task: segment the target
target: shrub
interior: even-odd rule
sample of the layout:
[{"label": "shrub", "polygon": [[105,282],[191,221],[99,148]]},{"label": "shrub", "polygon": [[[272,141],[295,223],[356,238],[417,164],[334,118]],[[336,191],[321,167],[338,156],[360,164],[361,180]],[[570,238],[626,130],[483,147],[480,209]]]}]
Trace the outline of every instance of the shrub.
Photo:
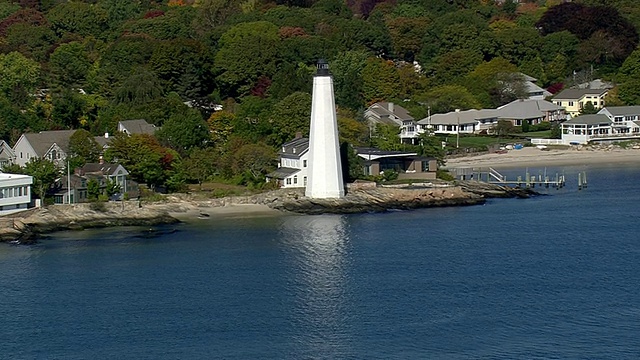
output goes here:
[{"label": "shrub", "polygon": [[106,212],[107,210],[105,202],[101,202],[97,201],[98,202],[91,202],[90,204],[90,208],[92,211],[99,212]]},{"label": "shrub", "polygon": [[439,179],[447,181],[451,181],[455,180],[455,177],[449,173],[447,170],[439,169],[436,172],[436,177]]}]

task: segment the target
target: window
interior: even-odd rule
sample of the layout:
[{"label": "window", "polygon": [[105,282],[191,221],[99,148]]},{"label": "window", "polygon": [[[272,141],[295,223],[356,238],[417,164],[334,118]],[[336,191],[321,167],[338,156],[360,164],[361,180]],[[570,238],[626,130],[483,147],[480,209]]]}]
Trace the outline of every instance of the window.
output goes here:
[{"label": "window", "polygon": [[298,175],[294,176],[293,180],[293,184],[297,184],[297,176]]},{"label": "window", "polygon": [[307,160],[303,160],[303,167],[305,167],[306,169],[307,165]]},{"label": "window", "polygon": [[24,153],[20,152],[20,158],[23,158],[23,154]]},{"label": "window", "polygon": [[573,101],[569,101],[571,102],[568,102],[568,106],[574,106],[574,102]]},{"label": "window", "polygon": [[291,185],[291,178],[287,178],[286,180],[286,184],[289,185]]},{"label": "window", "polygon": [[303,179],[304,185],[305,187],[307,184],[307,178],[305,175]]}]

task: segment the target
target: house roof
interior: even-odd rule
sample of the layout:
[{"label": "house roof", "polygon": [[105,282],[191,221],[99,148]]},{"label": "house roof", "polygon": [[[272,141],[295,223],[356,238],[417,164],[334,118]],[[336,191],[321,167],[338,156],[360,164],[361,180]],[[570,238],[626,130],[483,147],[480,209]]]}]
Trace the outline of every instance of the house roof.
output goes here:
[{"label": "house roof", "polygon": [[591,114],[585,115],[578,116],[564,122],[563,124],[573,124],[588,125],[607,124],[611,124],[611,120],[607,116],[603,114]]},{"label": "house roof", "polygon": [[461,124],[475,124],[478,120],[485,119],[497,118],[498,114],[496,110],[492,109],[482,109],[480,110],[473,109],[461,111],[459,113],[453,112],[442,114],[435,114],[431,115],[431,118],[427,117],[417,122],[422,125],[430,124],[437,125],[452,125],[460,123]]},{"label": "house roof", "polygon": [[62,150],[68,153],[69,151],[69,140],[76,130],[60,130],[56,131],[43,131],[39,133],[25,133],[24,136],[36,153],[36,155],[40,157],[44,156],[54,143],[58,145]]},{"label": "house roof", "polygon": [[563,110],[562,107],[545,100],[529,99],[519,99],[504,105],[496,109],[500,118],[517,119],[529,119],[543,117],[546,112]]},{"label": "house roof", "polygon": [[606,107],[600,111],[606,110],[607,111],[612,115],[640,115],[640,106],[614,106],[610,107]]},{"label": "house roof", "polygon": [[[388,102],[378,102],[371,105],[367,110],[374,112],[380,117],[387,117],[393,115],[399,119],[399,121],[408,120],[414,120],[414,119],[405,108],[396,104]],[[393,112],[388,108],[393,107]]]},{"label": "house roof", "polygon": [[285,167],[281,167],[276,170],[266,175],[267,177],[272,178],[283,179],[300,171],[300,169],[290,168]]},{"label": "house roof", "polygon": [[355,150],[358,156],[366,160],[376,160],[381,158],[394,157],[400,157],[415,156],[418,154],[414,152],[391,151],[381,150],[376,148],[364,147],[356,147]]},{"label": "house roof", "polygon": [[586,95],[601,95],[608,91],[608,89],[565,89],[556,95],[551,99],[556,100],[572,100],[579,99]]},{"label": "house roof", "polygon": [[13,150],[4,140],[0,140],[0,158],[7,159],[11,159],[15,157],[15,154]]},{"label": "house roof", "polygon": [[287,156],[299,157],[308,150],[309,146],[309,139],[307,138],[300,137],[292,140],[282,145],[279,154],[282,155]]},{"label": "house roof", "polygon": [[107,147],[111,139],[105,136],[95,136],[94,139],[98,144],[99,145],[103,148]]},{"label": "house roof", "polygon": [[119,122],[120,126],[124,128],[130,134],[146,134],[153,135],[157,129],[155,125],[147,123],[147,121],[143,119],[136,119],[134,120],[127,120]]},{"label": "house roof", "polygon": [[601,79],[595,79],[595,80],[588,82],[582,83],[575,86],[574,87],[574,88],[587,89],[610,89],[614,87],[613,83],[605,81]]},{"label": "house roof", "polygon": [[540,87],[531,81],[527,81],[526,80],[525,85],[527,87],[527,91],[529,94],[534,93],[542,93],[545,97],[550,95],[552,94],[548,91]]},{"label": "house roof", "polygon": [[88,174],[97,173],[105,175],[113,175],[118,168],[120,167],[120,163],[86,163],[81,169],[84,174]]}]

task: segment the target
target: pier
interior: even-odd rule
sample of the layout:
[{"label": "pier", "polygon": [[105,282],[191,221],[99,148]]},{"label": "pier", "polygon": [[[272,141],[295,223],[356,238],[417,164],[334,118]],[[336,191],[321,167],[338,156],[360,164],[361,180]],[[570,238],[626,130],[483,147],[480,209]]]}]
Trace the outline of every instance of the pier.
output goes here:
[{"label": "pier", "polygon": [[[531,188],[540,187],[560,189],[566,185],[566,178],[564,174],[557,172],[548,174],[546,168],[537,174],[531,174],[528,168],[525,170],[523,175],[518,175],[513,178],[509,178],[493,168],[490,167],[486,168],[458,168],[450,170],[458,180],[472,180],[494,184]],[[587,179],[586,172],[580,172],[578,175],[578,189],[581,190],[587,187]]]}]

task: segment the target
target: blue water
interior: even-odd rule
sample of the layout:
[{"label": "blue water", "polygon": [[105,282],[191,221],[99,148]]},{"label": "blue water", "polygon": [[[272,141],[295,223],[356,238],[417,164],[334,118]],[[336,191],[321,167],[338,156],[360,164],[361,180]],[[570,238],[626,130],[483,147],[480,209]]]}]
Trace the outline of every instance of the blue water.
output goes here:
[{"label": "blue water", "polygon": [[[568,187],[533,199],[498,199],[479,206],[343,216],[285,216],[199,220],[195,223],[158,227],[158,236],[149,236],[141,227],[57,233],[34,246],[0,245],[0,358],[13,359],[335,359],[635,359],[640,357],[640,279],[639,168],[604,167],[566,167]],[[575,185],[578,171],[587,171],[590,187],[579,192]],[[529,169],[534,175],[543,169]]]}]

